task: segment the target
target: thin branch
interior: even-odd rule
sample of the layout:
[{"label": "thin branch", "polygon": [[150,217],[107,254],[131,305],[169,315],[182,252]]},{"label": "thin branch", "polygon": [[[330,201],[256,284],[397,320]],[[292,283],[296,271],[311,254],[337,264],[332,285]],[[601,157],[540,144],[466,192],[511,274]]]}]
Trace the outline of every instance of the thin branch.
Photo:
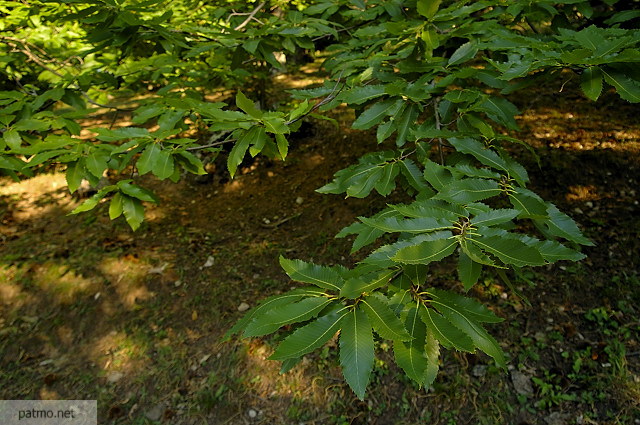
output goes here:
[{"label": "thin branch", "polygon": [[238,31],[245,27],[254,17],[266,4],[266,2],[262,2],[252,11],[242,23],[234,28],[235,31]]},{"label": "thin branch", "polygon": [[[237,141],[237,139],[231,139],[227,138],[233,133],[231,132],[223,133],[216,138],[216,141],[203,145],[194,146],[185,149],[188,151],[193,151],[205,149],[220,146],[228,143]],[[219,139],[226,136],[225,139],[220,141]]]},{"label": "thin branch", "polygon": [[[4,42],[5,44],[10,45],[18,52],[22,53],[39,66],[55,75],[63,80],[67,78],[66,76],[46,64],[49,63],[57,63],[55,59],[47,58],[49,59],[42,58],[35,54],[30,48],[29,43],[12,37],[1,36],[0,41]],[[90,97],[86,91],[82,90],[77,83],[73,83],[70,87],[77,89],[89,103],[99,107],[121,111],[130,111],[134,109],[120,108],[115,106],[102,104],[95,101]],[[46,54],[42,49],[34,45],[35,48],[44,54]]]},{"label": "thin branch", "polygon": [[416,151],[415,149],[405,154],[401,155],[402,156],[398,158],[397,161],[401,161],[407,158],[413,154],[416,153],[417,149]]},{"label": "thin branch", "polygon": [[[362,26],[359,23],[358,25],[354,25],[352,26],[339,29],[338,29],[335,31],[339,33],[342,32],[348,32],[350,35],[349,30]],[[312,39],[313,42],[318,41],[324,38],[326,38],[332,36],[332,34],[323,34],[325,35],[318,36]]]},{"label": "thin branch", "polygon": [[306,113],[292,120],[285,122],[285,125],[289,125],[294,123],[300,120],[306,116],[312,113],[324,105],[330,102],[336,98],[341,91],[342,91],[343,87],[337,90],[340,84],[342,76],[344,70],[342,70],[336,82],[336,84],[330,93],[323,99],[317,103]]},{"label": "thin branch", "polygon": [[525,17],[525,21],[532,31],[536,34],[540,34],[539,30],[535,27],[528,17]]}]

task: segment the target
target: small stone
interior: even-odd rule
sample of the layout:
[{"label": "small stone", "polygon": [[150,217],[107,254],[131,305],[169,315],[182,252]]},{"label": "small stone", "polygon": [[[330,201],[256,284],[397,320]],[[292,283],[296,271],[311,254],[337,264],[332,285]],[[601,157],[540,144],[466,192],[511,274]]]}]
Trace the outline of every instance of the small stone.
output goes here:
[{"label": "small stone", "polygon": [[302,205],[304,201],[304,198],[300,197],[297,197],[295,201],[297,205]]},{"label": "small stone", "polygon": [[585,201],[585,206],[589,208],[593,208],[593,202],[589,201],[587,201],[586,203]]},{"label": "small stone", "polygon": [[163,274],[165,269],[166,269],[169,264],[167,263],[165,263],[158,267],[152,267],[148,270],[148,274]]},{"label": "small stone", "polygon": [[472,371],[472,375],[475,377],[481,377],[485,376],[488,368],[488,366],[484,365],[477,365],[473,367]]},{"label": "small stone", "polygon": [[208,256],[208,257],[205,263],[201,268],[206,268],[210,267],[214,265],[215,260],[213,256]]},{"label": "small stone", "polygon": [[145,413],[145,417],[154,422],[160,420],[165,409],[163,404],[158,404],[153,407]]},{"label": "small stone", "polygon": [[248,416],[253,419],[254,418],[256,418],[258,414],[256,410],[252,409],[249,409],[248,412]]},{"label": "small stone", "polygon": [[174,286],[177,287],[181,286],[182,285],[182,281],[181,280],[177,280],[174,282]]},{"label": "small stone", "polygon": [[530,396],[534,393],[530,377],[521,372],[517,371],[513,371],[511,374],[511,379],[515,389],[517,393],[521,395]]},{"label": "small stone", "polygon": [[237,308],[238,311],[241,312],[247,311],[250,307],[248,303],[242,302]]},{"label": "small stone", "polygon": [[125,375],[121,372],[117,371],[113,371],[108,374],[106,380],[107,378],[107,382],[112,383],[112,384],[117,382],[123,378],[124,376]]},{"label": "small stone", "polygon": [[569,415],[558,412],[554,412],[545,418],[544,417],[545,422],[549,425],[565,425],[568,423]]}]

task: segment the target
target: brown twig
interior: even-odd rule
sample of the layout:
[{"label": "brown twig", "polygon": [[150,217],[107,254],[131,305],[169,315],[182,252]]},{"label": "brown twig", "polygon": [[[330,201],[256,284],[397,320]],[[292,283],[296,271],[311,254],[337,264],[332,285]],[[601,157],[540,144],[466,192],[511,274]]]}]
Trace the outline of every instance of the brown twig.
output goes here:
[{"label": "brown twig", "polygon": [[298,217],[302,214],[298,213],[291,216],[282,219],[274,223],[267,224],[265,223],[259,223],[262,227],[270,229],[274,229],[278,227],[288,221]]},{"label": "brown twig", "polygon": [[[27,42],[12,37],[0,36],[0,40],[6,44],[12,46],[18,52],[22,53],[39,66],[62,79],[66,79],[67,77],[61,73],[46,64],[59,63],[61,62],[51,58],[43,58],[33,53],[30,47],[33,47],[39,51],[42,55],[46,55],[45,51],[39,47]],[[133,109],[121,108],[111,105],[102,104],[95,101],[83,90],[80,87],[76,82],[70,87],[77,89],[89,103],[99,107],[121,111],[130,111]],[[65,64],[68,60],[61,63]]]},{"label": "brown twig", "polygon": [[312,113],[324,105],[330,102],[336,98],[341,91],[342,91],[343,87],[338,90],[344,70],[343,70],[338,77],[336,84],[332,90],[325,98],[318,102],[306,113],[292,120],[285,122],[285,125],[289,125],[294,123],[300,120],[306,116]]},{"label": "brown twig", "polygon": [[209,148],[220,146],[224,144],[237,141],[237,139],[229,139],[227,140],[226,140],[215,142],[209,144],[196,146],[187,148],[185,150],[189,151],[193,151],[198,150]]},{"label": "brown twig", "polygon": [[233,29],[236,31],[238,31],[245,27],[255,16],[266,4],[266,2],[262,2],[251,12],[249,14],[245,20],[240,24]]}]

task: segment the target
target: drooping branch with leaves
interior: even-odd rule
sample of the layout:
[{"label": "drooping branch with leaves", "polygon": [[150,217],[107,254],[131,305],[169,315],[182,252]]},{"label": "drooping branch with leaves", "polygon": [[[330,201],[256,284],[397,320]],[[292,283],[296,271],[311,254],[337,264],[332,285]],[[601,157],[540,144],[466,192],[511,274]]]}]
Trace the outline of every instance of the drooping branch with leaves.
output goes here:
[{"label": "drooping branch with leaves", "polygon": [[[469,291],[478,281],[483,270],[492,269],[512,288],[509,277],[513,270],[584,258],[579,247],[592,245],[569,216],[528,188],[528,172],[511,153],[510,145],[527,145],[516,138],[518,108],[508,100],[521,89],[559,79],[579,78],[585,96],[596,101],[604,90],[614,90],[626,101],[640,103],[640,40],[638,2],[541,1],[333,0],[302,2],[295,6],[268,2],[242,6],[229,3],[172,2],[168,12],[147,13],[151,4],[160,10],[163,2],[69,1],[16,6],[6,29],[32,38],[51,27],[28,20],[37,6],[45,9],[82,62],[66,63],[74,72],[53,74],[14,44],[6,43],[6,85],[16,88],[0,93],[2,133],[0,167],[15,178],[29,175],[45,164],[64,163],[71,192],[85,179],[95,186],[106,172],[117,178],[73,211],[86,212],[108,198],[111,219],[123,215],[134,231],[144,220],[144,202],[157,202],[155,195],[137,183],[135,176],[151,173],[160,179],[179,180],[183,172],[205,174],[201,160],[192,152],[202,150],[219,153],[221,144],[233,144],[226,161],[232,177],[247,154],[287,158],[289,145],[287,137],[304,119],[346,104],[358,113],[351,128],[370,133],[372,150],[317,191],[360,198],[404,191],[412,201],[388,206],[371,217],[360,217],[336,236],[354,238],[352,251],[366,251],[354,268],[321,266],[299,259],[280,258],[280,264],[291,279],[304,285],[287,293],[266,298],[231,328],[226,336],[263,337],[286,327],[288,333],[272,354],[286,372],[308,354],[339,334],[340,361],[346,380],[359,398],[364,398],[374,361],[376,340],[391,341],[397,364],[419,385],[429,387],[437,376],[441,347],[468,352],[484,351],[502,368],[506,362],[500,346],[484,327],[502,320],[478,301],[430,282],[429,265],[453,256],[462,290]],[[234,105],[206,102],[205,94],[216,87],[248,87],[282,65],[275,53],[293,56],[303,49],[314,55],[321,40],[327,80],[322,86],[291,91],[296,105],[288,110],[266,110],[259,90],[236,89]],[[82,98],[103,96],[109,103],[126,97],[138,85],[151,91],[135,105],[131,128],[94,128],[94,139],[78,138],[81,119],[93,113]],[[211,143],[183,135],[194,127],[224,137]],[[32,42],[52,57],[63,55],[64,50],[43,38]]]}]

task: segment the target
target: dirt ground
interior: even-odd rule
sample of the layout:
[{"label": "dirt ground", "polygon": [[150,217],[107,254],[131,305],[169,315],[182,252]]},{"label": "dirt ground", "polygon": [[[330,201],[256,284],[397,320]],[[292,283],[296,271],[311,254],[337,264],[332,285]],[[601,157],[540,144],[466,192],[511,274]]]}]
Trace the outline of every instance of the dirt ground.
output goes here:
[{"label": "dirt ground", "polygon": [[[333,236],[357,217],[376,213],[388,200],[376,196],[362,200],[319,194],[314,191],[376,143],[370,134],[348,130],[346,112],[339,129],[324,121],[313,121],[309,132],[294,139],[287,162],[257,159],[230,182],[219,169],[204,183],[188,177],[177,184],[141,180],[161,197],[161,204],[148,208],[146,222],[134,234],[122,219],[110,222],[104,204],[90,214],[67,215],[80,201],[69,195],[62,173],[44,174],[20,183],[0,179],[0,399],[98,399],[100,424],[400,424],[637,424],[640,417],[640,317],[638,172],[640,165],[640,109],[608,94],[596,104],[584,100],[570,81],[560,94],[560,82],[513,99],[523,111],[520,137],[532,144],[540,157],[540,167],[526,150],[513,148],[532,174],[531,188],[572,216],[597,245],[584,251],[589,257],[580,264],[566,263],[525,272],[515,280],[532,304],[528,306],[488,273],[473,292],[507,320],[489,329],[508,352],[510,368],[506,373],[491,366],[488,357],[446,352],[436,385],[428,391],[418,389],[400,375],[383,343],[366,402],[359,402],[342,380],[332,344],[306,358],[302,365],[285,375],[278,375],[278,363],[266,360],[273,344],[270,339],[221,343],[221,335],[243,314],[237,310],[244,303],[253,306],[263,297],[290,289],[292,284],[278,265],[278,255],[322,263],[351,265],[361,257],[349,255],[350,242]],[[434,274],[435,284],[456,285],[454,273],[445,268]]]}]

